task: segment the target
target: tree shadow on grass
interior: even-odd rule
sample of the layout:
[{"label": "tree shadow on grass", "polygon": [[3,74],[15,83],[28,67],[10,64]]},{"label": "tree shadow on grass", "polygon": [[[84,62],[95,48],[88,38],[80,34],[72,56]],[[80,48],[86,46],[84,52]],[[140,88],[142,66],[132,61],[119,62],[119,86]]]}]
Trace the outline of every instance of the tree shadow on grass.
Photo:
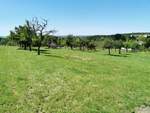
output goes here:
[{"label": "tree shadow on grass", "polygon": [[128,57],[128,55],[115,55],[111,54],[110,56],[121,57]]},{"label": "tree shadow on grass", "polygon": [[[41,54],[43,54],[45,56],[50,57],[61,58],[65,59],[65,57],[60,56],[52,54],[49,52],[47,51],[50,51],[46,49],[42,49],[40,50]],[[36,48],[32,48],[32,52],[37,52],[37,49]],[[22,48],[17,48],[17,50],[25,50]],[[26,50],[24,51],[28,51],[30,50]]]},{"label": "tree shadow on grass", "polygon": [[26,50],[23,48],[18,48],[15,50]]},{"label": "tree shadow on grass", "polygon": [[65,57],[53,54],[47,51],[50,51],[48,50],[41,50],[41,54],[45,55],[43,56],[52,57],[65,59]]},{"label": "tree shadow on grass", "polygon": [[[49,51],[45,49],[40,49],[40,51],[41,53]],[[35,48],[33,48],[32,51],[36,51],[37,53],[37,49]]]},{"label": "tree shadow on grass", "polygon": [[[17,50],[20,50],[29,51],[28,47],[26,50],[23,48],[17,48]],[[40,51],[41,53],[44,52],[49,51],[45,49],[41,49]],[[32,51],[35,52],[36,51],[37,53],[37,49],[36,48],[32,48],[31,52]]]},{"label": "tree shadow on grass", "polygon": [[119,54],[121,55],[112,54],[108,55],[110,54],[104,54],[104,55],[116,57],[129,57],[130,54]]},{"label": "tree shadow on grass", "polygon": [[65,59],[65,57],[61,56],[55,55],[48,53],[50,54],[47,54],[43,55],[49,57],[58,58]]}]

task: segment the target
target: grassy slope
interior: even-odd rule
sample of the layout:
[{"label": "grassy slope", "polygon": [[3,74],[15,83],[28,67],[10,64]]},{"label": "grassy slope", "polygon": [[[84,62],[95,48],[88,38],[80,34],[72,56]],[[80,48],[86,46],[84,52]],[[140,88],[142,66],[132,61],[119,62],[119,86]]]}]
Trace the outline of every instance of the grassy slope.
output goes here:
[{"label": "grassy slope", "polygon": [[102,52],[85,52],[66,50],[61,49],[57,50],[42,51],[44,52],[41,56],[37,56],[35,52],[30,52],[26,51],[18,50],[14,47],[0,47],[0,113],[40,113],[40,111],[44,113],[124,113],[132,111],[134,107],[139,106],[145,104],[150,104],[150,53],[139,53],[131,54],[126,57],[109,56]]}]

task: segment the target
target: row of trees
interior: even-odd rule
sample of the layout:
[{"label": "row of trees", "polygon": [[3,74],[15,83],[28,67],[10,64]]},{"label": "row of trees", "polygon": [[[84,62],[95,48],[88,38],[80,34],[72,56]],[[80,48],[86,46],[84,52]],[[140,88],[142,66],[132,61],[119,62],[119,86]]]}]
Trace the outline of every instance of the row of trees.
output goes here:
[{"label": "row of trees", "polygon": [[40,21],[39,22],[38,18],[33,18],[31,21],[27,20],[26,19],[26,23],[17,27],[12,31],[10,31],[10,35],[8,38],[8,42],[6,42],[10,45],[18,45],[25,50],[27,50],[29,47],[30,52],[32,50],[32,46],[37,47],[37,51],[39,56],[40,54],[40,50],[41,46],[46,46],[54,48],[62,47],[66,46],[72,49],[72,50],[75,48],[80,48],[80,50],[86,50],[84,49],[91,50],[96,50],[96,46],[92,40],[86,39],[79,37],[71,35],[69,35],[66,37],[57,37],[50,34],[52,34],[56,32],[55,30],[47,30],[48,22],[47,20],[43,19]]},{"label": "row of trees", "polygon": [[39,20],[38,18],[33,18],[31,21],[27,20],[24,25],[21,25],[17,27],[12,31],[10,31],[10,36],[7,37],[9,38],[2,39],[0,40],[0,44],[17,45],[18,45],[25,50],[29,49],[31,52],[32,48],[33,47],[37,47],[37,52],[39,56],[40,54],[40,48],[43,46],[48,46],[48,48],[56,48],[67,47],[71,49],[71,50],[76,49],[83,50],[81,51],[88,50],[94,50],[95,52],[96,48],[99,48],[108,49],[109,54],[111,54],[111,49],[115,49],[115,52],[117,49],[120,55],[121,53],[122,48],[124,48],[127,53],[129,49],[132,50],[132,51],[149,49],[150,47],[150,37],[143,36],[137,35],[139,36],[129,35],[125,34],[127,35],[120,34],[104,36],[75,36],[71,35],[65,36],[54,36],[53,33],[57,32],[54,30],[47,30],[48,25],[48,21],[44,19]]},{"label": "row of trees", "polygon": [[90,50],[96,50],[96,45],[93,40],[90,40],[86,38],[82,38],[78,36],[76,37],[72,35],[68,35],[65,40],[66,40],[65,43],[66,41],[66,46],[70,47],[72,51],[74,47],[75,48],[79,48],[79,49],[84,51],[85,49]]},{"label": "row of trees", "polygon": [[103,48],[108,49],[108,53],[111,54],[111,49],[115,49],[115,52],[117,48],[119,52],[120,55],[121,53],[121,49],[125,49],[127,53],[129,49],[130,50],[132,51],[136,52],[134,51],[146,50],[150,48],[150,38],[149,36],[145,37],[142,36],[138,37],[131,36],[129,37],[125,37],[122,35],[119,34],[115,35],[111,38],[106,39],[104,42]]},{"label": "row of trees", "polygon": [[110,39],[106,39],[108,40],[105,40],[103,47],[103,48],[108,49],[109,56],[111,53],[111,49],[115,49],[115,52],[118,48],[119,54],[121,54],[121,49],[126,49],[126,51],[127,53],[130,47],[130,51],[132,48],[132,52],[133,50],[136,51],[134,50],[139,49],[139,44],[136,42],[128,41],[130,42],[124,42],[120,40],[115,41]]}]

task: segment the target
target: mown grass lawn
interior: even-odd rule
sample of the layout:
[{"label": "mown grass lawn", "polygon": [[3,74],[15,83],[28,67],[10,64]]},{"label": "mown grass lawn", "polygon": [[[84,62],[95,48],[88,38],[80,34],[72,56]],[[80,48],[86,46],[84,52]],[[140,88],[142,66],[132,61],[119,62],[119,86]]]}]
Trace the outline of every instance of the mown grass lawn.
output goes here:
[{"label": "mown grass lawn", "polygon": [[65,49],[51,50],[53,49],[42,51],[42,53],[39,57],[36,52],[32,52],[21,50],[17,50],[17,47],[0,47],[0,113],[131,113],[134,109],[136,107],[143,105],[150,105],[150,52],[133,53],[126,56],[108,56],[106,52],[102,51],[96,52],[87,52],[73,51]]}]

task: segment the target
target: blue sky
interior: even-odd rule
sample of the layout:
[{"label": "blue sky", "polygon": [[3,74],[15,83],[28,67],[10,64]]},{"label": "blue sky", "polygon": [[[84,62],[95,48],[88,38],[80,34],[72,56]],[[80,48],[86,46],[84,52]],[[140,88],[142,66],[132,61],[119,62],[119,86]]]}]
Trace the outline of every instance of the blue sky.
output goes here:
[{"label": "blue sky", "polygon": [[10,30],[11,30],[16,26],[20,24],[24,24],[25,19],[30,19],[33,17],[39,17],[45,18],[49,20],[49,27],[50,29],[54,29],[58,30],[57,35],[65,35],[70,34],[79,35],[83,35],[106,34],[110,34],[130,32],[149,32],[150,30],[150,0],[0,0],[0,36],[4,35],[8,35]]}]

